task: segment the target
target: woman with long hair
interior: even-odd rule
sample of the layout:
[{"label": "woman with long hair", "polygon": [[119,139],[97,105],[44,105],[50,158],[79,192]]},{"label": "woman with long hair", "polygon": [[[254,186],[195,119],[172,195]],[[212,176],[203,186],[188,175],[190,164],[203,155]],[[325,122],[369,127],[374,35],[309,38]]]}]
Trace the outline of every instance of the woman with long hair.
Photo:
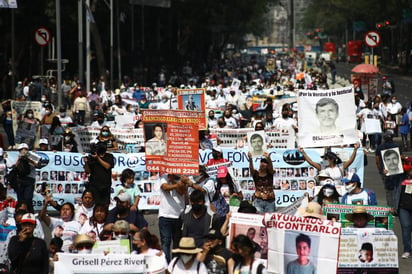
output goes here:
[{"label": "woman with long hair", "polygon": [[103,204],[96,204],[93,209],[93,215],[89,219],[87,222],[85,222],[80,231],[79,234],[87,234],[93,238],[95,238],[96,241],[105,240],[103,233],[102,233],[104,229],[103,228],[107,217],[109,212],[108,207],[107,205]]},{"label": "woman with long hair", "polygon": [[104,142],[106,143],[107,151],[113,151],[118,150],[118,144],[116,139],[114,135],[111,133],[110,128],[109,126],[103,126],[101,129],[99,134],[96,139],[97,139],[98,142]]},{"label": "woman with long hair", "polygon": [[245,235],[240,234],[235,237],[232,241],[231,245],[233,249],[233,254],[234,252],[233,258],[228,261],[228,265],[229,271],[228,273],[247,273],[252,274],[263,273],[267,273],[264,265],[258,261],[255,260],[254,256],[256,249],[256,245]]}]

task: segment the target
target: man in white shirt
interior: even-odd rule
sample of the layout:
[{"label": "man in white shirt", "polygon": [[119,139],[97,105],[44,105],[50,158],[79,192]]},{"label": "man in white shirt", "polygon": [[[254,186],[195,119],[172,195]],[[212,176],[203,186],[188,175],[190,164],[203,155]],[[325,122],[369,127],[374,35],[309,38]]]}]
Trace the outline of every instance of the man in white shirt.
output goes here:
[{"label": "man in white shirt", "polygon": [[290,118],[288,114],[289,114],[290,106],[289,104],[284,104],[282,107],[282,116],[274,120],[274,122],[273,126],[278,129],[286,129],[292,132],[297,132],[298,129],[296,120],[292,118]]}]

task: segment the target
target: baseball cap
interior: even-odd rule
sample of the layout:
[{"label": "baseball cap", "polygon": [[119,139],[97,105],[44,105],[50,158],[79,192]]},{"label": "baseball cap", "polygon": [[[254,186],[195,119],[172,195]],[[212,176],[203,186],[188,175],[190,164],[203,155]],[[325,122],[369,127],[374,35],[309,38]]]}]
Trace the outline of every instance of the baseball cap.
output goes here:
[{"label": "baseball cap", "polygon": [[126,193],[127,192],[123,192],[119,194],[113,199],[118,200],[122,202],[128,201],[131,202],[131,198],[130,194]]},{"label": "baseball cap", "polygon": [[39,144],[44,144],[48,145],[48,140],[45,138],[43,138],[39,140]]},{"label": "baseball cap", "polygon": [[341,179],[341,182],[345,184],[352,182],[361,183],[359,176],[355,173],[354,173],[351,178],[347,178],[347,177]]},{"label": "baseball cap", "polygon": [[30,213],[27,213],[22,216],[21,223],[29,223],[36,224],[36,219],[34,214]]},{"label": "baseball cap", "polygon": [[29,147],[26,143],[22,143],[18,145],[17,150],[25,149],[29,149]]},{"label": "baseball cap", "polygon": [[220,166],[217,170],[217,178],[225,178],[227,176],[228,172],[228,170],[226,166]]},{"label": "baseball cap", "polygon": [[219,146],[215,146],[217,147],[213,147],[213,151],[214,150],[218,152],[222,153],[222,148]]}]

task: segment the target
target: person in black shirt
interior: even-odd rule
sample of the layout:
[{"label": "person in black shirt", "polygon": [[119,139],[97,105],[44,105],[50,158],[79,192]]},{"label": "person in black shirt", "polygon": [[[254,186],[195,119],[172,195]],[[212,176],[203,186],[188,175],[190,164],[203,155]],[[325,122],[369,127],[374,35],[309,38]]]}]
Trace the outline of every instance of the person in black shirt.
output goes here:
[{"label": "person in black shirt", "polygon": [[111,173],[114,166],[114,156],[110,153],[106,153],[106,143],[102,142],[98,142],[95,146],[92,152],[89,156],[83,158],[85,163],[84,168],[86,173],[89,174],[89,182],[87,188],[93,192],[95,199],[96,203],[101,203],[109,205],[110,201],[111,186],[112,180]]}]

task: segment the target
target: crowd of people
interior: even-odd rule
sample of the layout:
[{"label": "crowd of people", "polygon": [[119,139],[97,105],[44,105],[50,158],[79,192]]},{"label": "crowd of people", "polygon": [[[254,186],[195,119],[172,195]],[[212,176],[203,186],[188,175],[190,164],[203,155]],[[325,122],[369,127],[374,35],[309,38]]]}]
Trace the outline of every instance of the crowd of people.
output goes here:
[{"label": "crowd of people", "polygon": [[[256,153],[261,156],[258,168],[253,165],[253,151],[249,152],[249,173],[255,186],[252,204],[243,200],[240,184],[233,179],[226,166],[219,167],[216,175],[209,175],[205,167],[227,162],[220,147],[211,142],[206,131],[200,132],[199,149],[212,148],[213,158],[204,166],[200,166],[198,175],[188,177],[177,174],[165,174],[160,177],[160,201],[158,215],[159,235],[152,234],[139,206],[140,190],[134,181],[134,170],[124,169],[121,174],[121,185],[114,192],[115,207],[109,207],[112,169],[115,163],[112,152],[118,151],[118,145],[109,125],[116,115],[139,116],[144,109],[177,109],[176,89],[205,87],[208,126],[212,128],[253,128],[257,131],[275,128],[299,131],[296,102],[279,106],[273,104],[273,97],[292,94],[299,89],[328,89],[327,75],[315,69],[307,69],[303,60],[291,57],[278,59],[276,70],[268,70],[265,65],[254,62],[243,64],[237,59],[226,60],[225,64],[214,64],[210,72],[201,77],[195,73],[173,78],[174,83],[144,88],[125,77],[121,87],[112,91],[101,77],[88,91],[75,78],[72,82],[65,80],[61,87],[64,103],[57,111],[55,92],[37,82],[35,89],[27,83],[19,83],[16,89],[16,99],[21,100],[40,101],[42,105],[40,117],[36,118],[31,108],[19,117],[15,136],[11,127],[11,100],[3,101],[4,121],[8,149],[19,151],[18,159],[13,168],[17,176],[6,179],[17,194],[18,203],[15,215],[16,230],[9,233],[5,246],[0,252],[1,263],[17,273],[49,273],[60,252],[85,254],[91,253],[94,242],[117,239],[130,239],[132,254],[146,254],[164,257],[164,267],[170,273],[266,273],[265,266],[253,255],[261,247],[248,235],[238,235],[232,239],[230,246],[225,246],[231,214],[228,199],[239,199],[239,212],[258,214],[276,211],[274,184],[275,170],[269,154],[261,149],[264,138],[259,135],[251,137],[251,144],[256,143]],[[409,181],[412,171],[406,164],[401,171],[396,169],[402,160],[401,153],[409,148],[407,140],[412,112],[400,104],[385,83],[380,96],[366,98],[359,86],[354,87],[357,120],[357,130],[361,131],[360,143],[352,144],[354,151],[346,162],[327,147],[320,163],[309,158],[303,147],[298,149],[306,161],[318,171],[316,184],[321,186],[319,193],[310,196],[310,211],[302,210],[302,216],[325,218],[321,209],[326,203],[340,203],[362,205],[377,205],[376,195],[372,190],[365,188],[357,174],[347,170],[355,159],[358,148],[363,146],[366,151],[375,152],[376,164],[383,181],[387,195],[387,203],[400,218],[404,251],[402,258],[411,256],[411,217],[412,207]],[[90,154],[84,158],[84,169],[88,177],[88,184],[81,197],[81,204],[75,206],[69,202],[60,204],[47,194],[38,219],[34,214],[32,203],[36,168],[40,167],[34,158],[27,156],[34,150],[76,152],[80,150],[71,127],[85,125],[100,127],[100,132]],[[310,239],[302,234],[297,237],[295,245],[299,258],[287,266],[288,273],[308,273],[306,269],[314,269],[308,257],[311,245]],[[166,149],[162,126],[154,126],[153,138],[146,142],[146,154],[163,155]],[[355,227],[366,227],[371,216],[358,210],[346,218],[353,221]],[[365,125],[367,119],[377,119],[383,132],[369,134]],[[252,98],[256,95],[267,95],[266,101],[254,109]],[[381,155],[381,150],[398,148],[399,153],[394,157],[390,154]],[[50,235],[45,237],[39,219],[50,229]],[[57,217],[49,215],[50,206],[59,212]],[[394,139],[400,133],[403,145],[395,144]],[[366,244],[361,255],[366,258],[370,249]],[[344,186],[344,195],[339,194],[335,186]],[[232,84],[233,78],[241,82],[237,89]],[[141,121],[136,121],[135,128],[141,128]],[[196,106],[191,102],[187,102],[188,108]],[[29,168],[23,176],[23,165]],[[315,210],[317,215],[304,215]],[[3,200],[9,199],[2,190]]]}]

